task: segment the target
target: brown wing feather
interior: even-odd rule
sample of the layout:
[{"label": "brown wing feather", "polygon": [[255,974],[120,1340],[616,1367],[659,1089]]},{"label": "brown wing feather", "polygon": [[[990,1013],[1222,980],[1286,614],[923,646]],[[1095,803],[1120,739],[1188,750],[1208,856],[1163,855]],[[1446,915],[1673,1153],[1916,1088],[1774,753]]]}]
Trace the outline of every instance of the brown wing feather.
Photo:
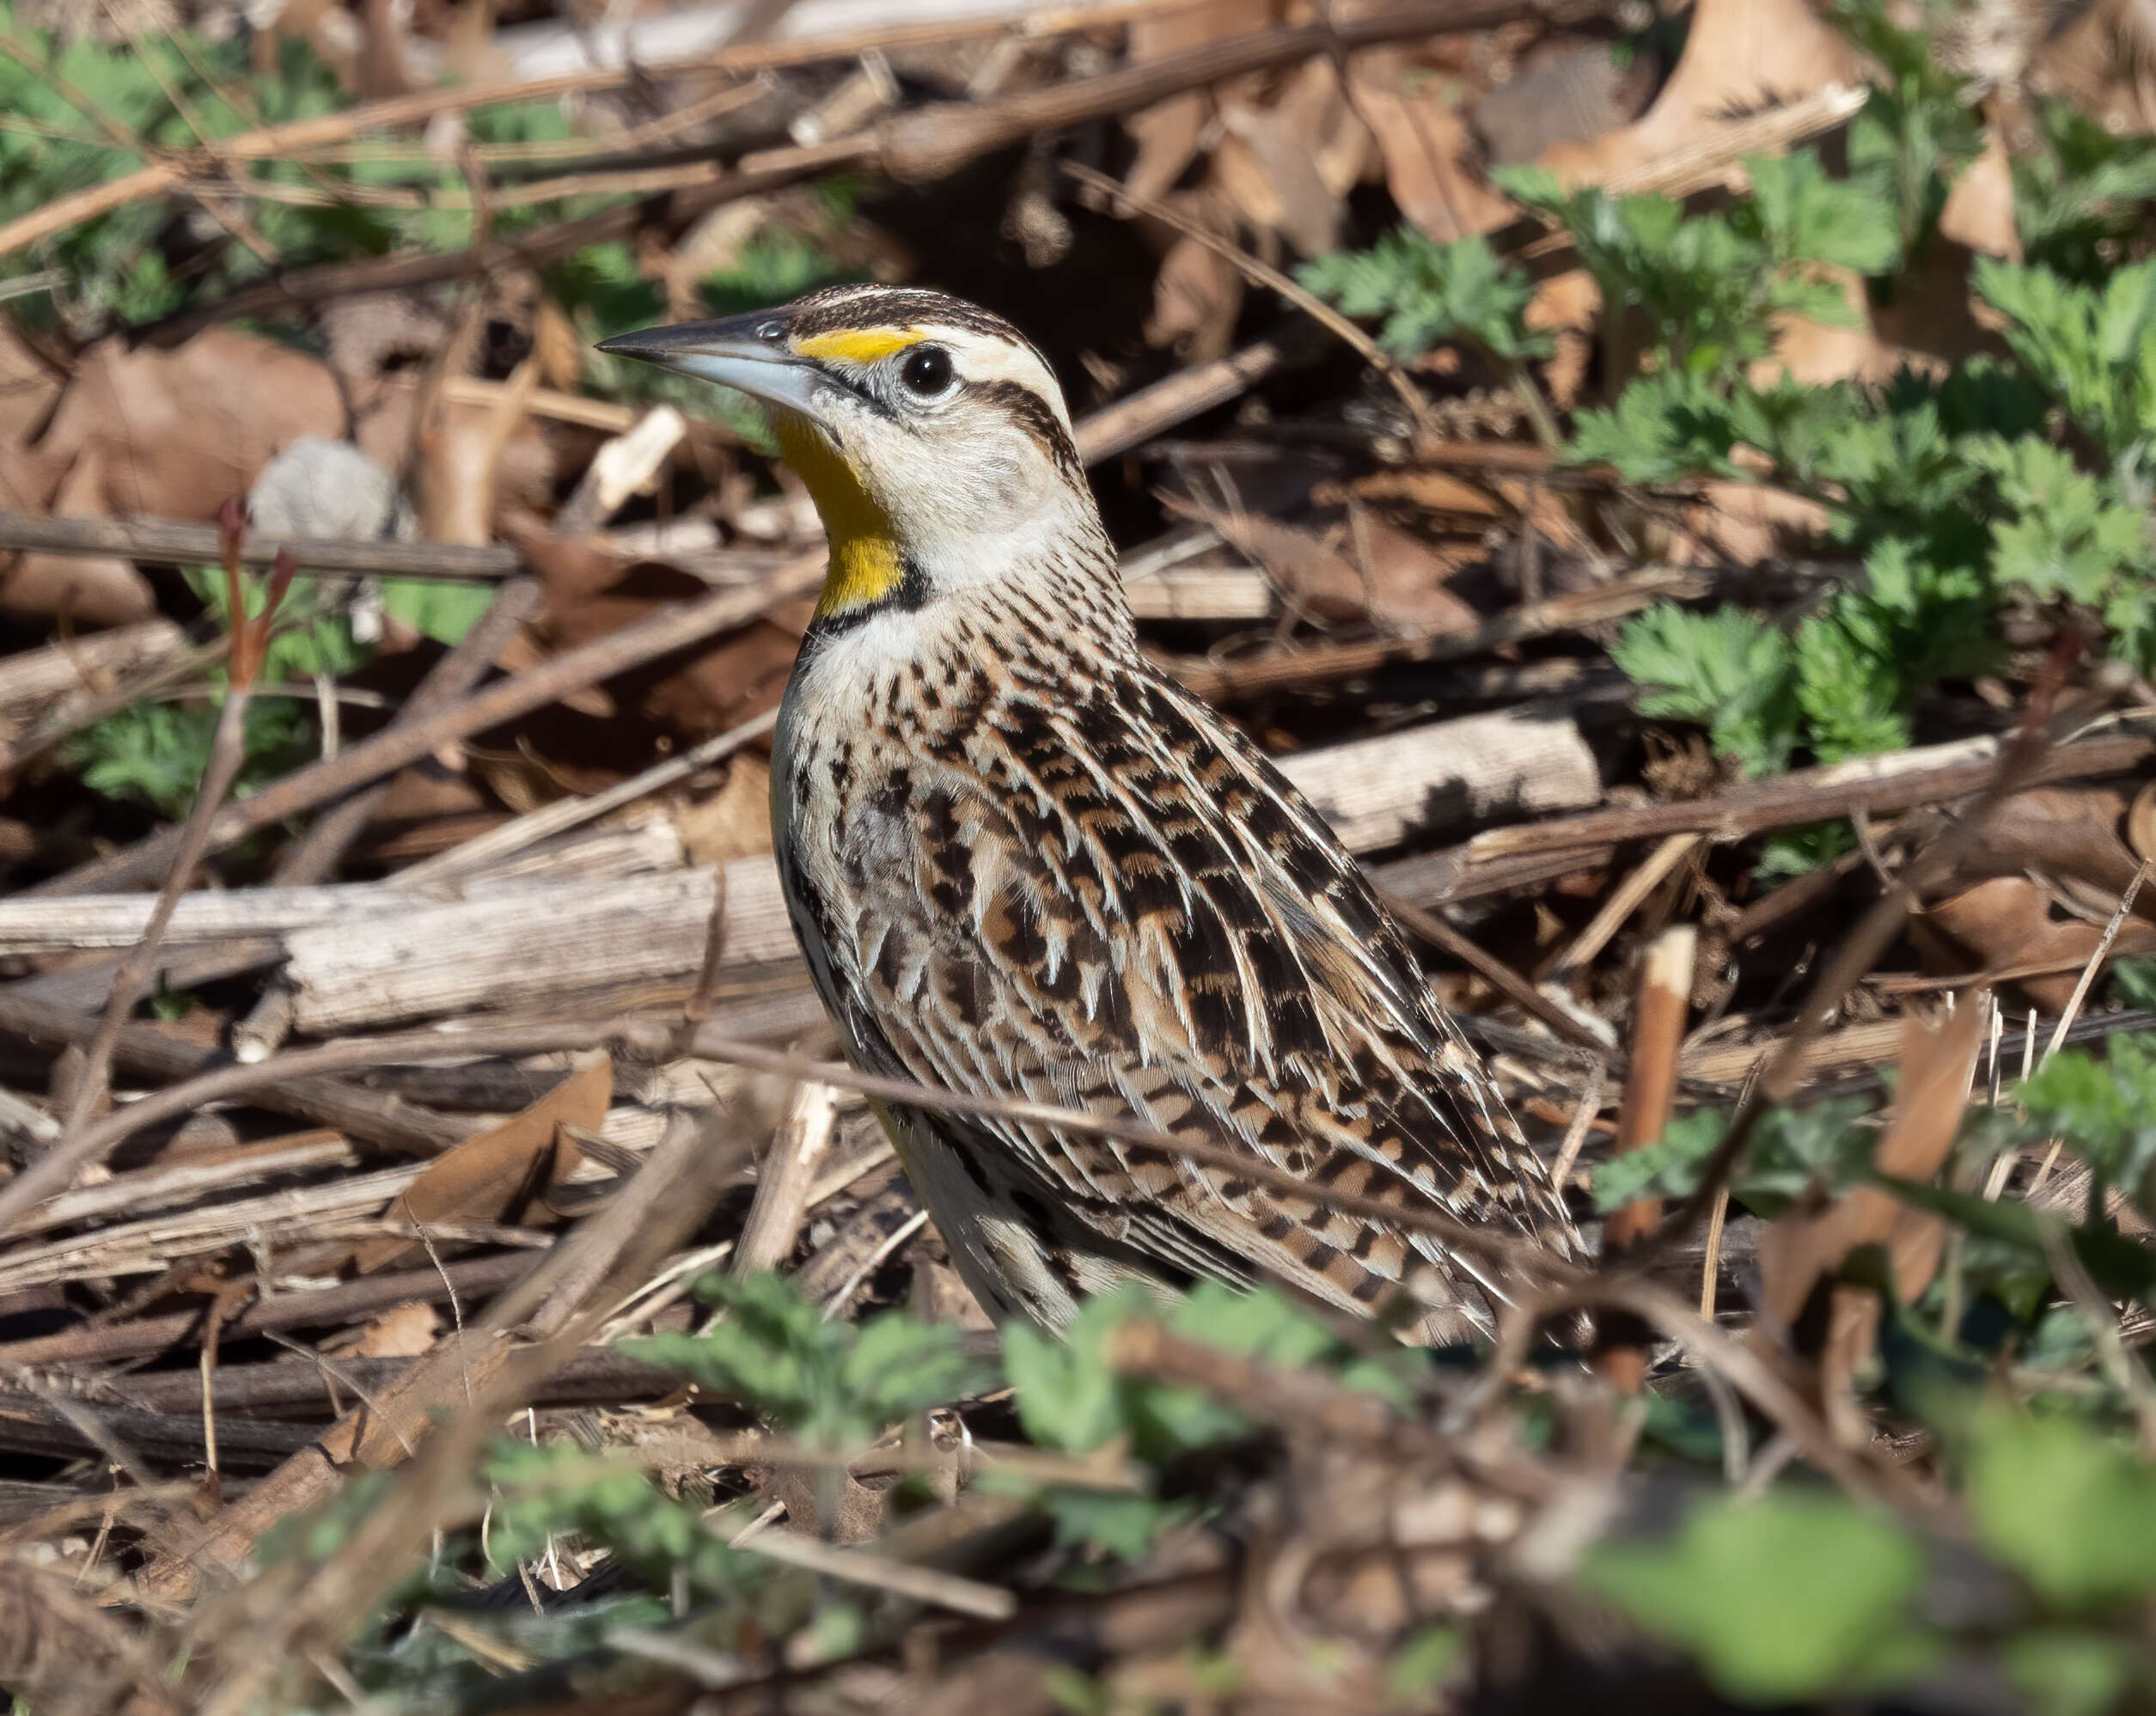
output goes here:
[{"label": "brown wing feather", "polygon": [[1557,1198],[1358,867],[1296,791],[1191,697],[1143,669],[1121,663],[1086,688],[1013,669],[974,716],[919,734],[913,756],[848,840],[847,879],[871,907],[826,926],[834,995],[869,1056],[921,1081],[1126,1114],[1170,1133],[1241,1149],[1309,1179],[1308,1196],[1288,1194],[1159,1152],[992,1117],[917,1116],[978,1169],[1036,1197],[1056,1223],[1076,1224],[1105,1250],[1149,1258],[1184,1275],[1276,1275],[1341,1304],[1367,1303],[1408,1276],[1417,1254],[1444,1285],[1432,1298],[1478,1305],[1474,1274],[1426,1237],[1328,1206],[1335,1194],[1435,1204],[1455,1215],[1565,1241],[1569,1229]]}]

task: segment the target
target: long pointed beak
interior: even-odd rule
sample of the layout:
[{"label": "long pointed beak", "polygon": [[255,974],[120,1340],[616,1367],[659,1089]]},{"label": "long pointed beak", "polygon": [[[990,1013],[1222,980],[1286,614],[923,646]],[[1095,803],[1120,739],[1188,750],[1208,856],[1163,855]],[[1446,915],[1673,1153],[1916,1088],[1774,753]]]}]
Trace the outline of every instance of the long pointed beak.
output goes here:
[{"label": "long pointed beak", "polygon": [[617,335],[598,344],[598,351],[636,359],[735,388],[760,400],[820,421],[824,380],[816,364],[794,355],[787,346],[783,317],[767,312],[657,327]]}]

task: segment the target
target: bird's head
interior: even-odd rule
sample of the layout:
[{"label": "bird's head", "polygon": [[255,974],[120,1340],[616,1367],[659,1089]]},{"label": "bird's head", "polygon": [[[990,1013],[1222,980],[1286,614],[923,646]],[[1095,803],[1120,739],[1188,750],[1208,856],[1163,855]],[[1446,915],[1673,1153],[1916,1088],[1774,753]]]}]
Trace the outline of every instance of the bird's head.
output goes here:
[{"label": "bird's head", "polygon": [[818,614],[834,620],[924,605],[1010,577],[1017,569],[1071,548],[1096,558],[1106,550],[1059,385],[1041,354],[1008,322],[958,298],[917,289],[858,284],[819,290],[784,307],[736,317],[643,330],[605,340],[599,348],[742,390],[767,406],[781,449],[808,485],[830,540],[831,570]]}]

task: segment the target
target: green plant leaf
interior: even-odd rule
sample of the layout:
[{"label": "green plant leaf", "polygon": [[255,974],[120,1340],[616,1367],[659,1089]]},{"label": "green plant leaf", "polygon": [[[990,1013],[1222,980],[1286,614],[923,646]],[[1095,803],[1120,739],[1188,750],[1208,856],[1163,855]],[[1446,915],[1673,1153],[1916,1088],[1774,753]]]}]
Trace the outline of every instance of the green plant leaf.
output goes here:
[{"label": "green plant leaf", "polygon": [[2134,1677],[2133,1649],[2123,1640],[2093,1630],[2052,1627],[2030,1629],[2006,1640],[2000,1652],[2005,1671],[2026,1700],[2032,1716],[2100,1716],[2115,1708]]},{"label": "green plant leaf", "polygon": [[2045,268],[1978,259],[1973,277],[1979,295],[2006,318],[2004,337],[2034,380],[2053,395],[2114,462],[2138,457],[2156,423],[2156,260],[2116,269],[2099,287],[2070,284]]},{"label": "green plant leaf", "polygon": [[1750,776],[1765,775],[1785,768],[1799,730],[1799,654],[1787,638],[1751,614],[1728,606],[1708,615],[1664,604],[1644,612],[1627,624],[1611,653],[1620,669],[1648,690],[1639,703],[1643,713],[1694,721],[1707,728],[1716,752],[1735,759]]},{"label": "green plant leaf", "polygon": [[623,1345],[625,1353],[657,1367],[679,1372],[716,1393],[751,1404],[817,1445],[844,1446],[862,1443],[908,1414],[958,1398],[989,1379],[987,1369],[964,1353],[962,1333],[951,1325],[920,1323],[900,1312],[884,1313],[857,1324],[827,1319],[791,1280],[767,1271],[738,1279],[711,1276],[698,1284],[699,1294],[725,1307],[727,1314],[702,1334],[664,1333]]},{"label": "green plant leaf", "polygon": [[384,578],[380,584],[383,612],[430,638],[450,645],[461,642],[492,603],[494,593],[491,585],[433,579]]},{"label": "green plant leaf", "polygon": [[1863,186],[1828,177],[1816,151],[1801,149],[1780,156],[1749,156],[1744,162],[1757,221],[1770,253],[1780,261],[1828,264],[1868,276],[1885,274],[1898,259],[1899,236],[1892,211]]},{"label": "green plant leaf", "polygon": [[1994,1402],[1981,1408],[1974,1421],[1965,1489],[1971,1517],[1987,1548],[2025,1577],[2040,1598],[2057,1609],[2073,1614],[2145,1601],[2156,1591],[2156,1469],[2129,1449],[2067,1417],[2024,1412]]},{"label": "green plant leaf", "polygon": [[1404,223],[1366,251],[1335,253],[1316,259],[1298,270],[1299,284],[1356,317],[1383,319],[1378,341],[1396,355],[1413,357],[1450,339],[1468,341],[1504,361],[1546,355],[1554,348],[1551,335],[1527,328],[1524,317],[1535,288],[1524,270],[1502,261],[1479,235],[1442,244]]},{"label": "green plant leaf", "polygon": [[1603,1545],[1591,1551],[1581,1568],[1586,1585],[1652,1632],[1694,1652],[1712,1684],[1730,1697],[1756,1704],[1793,1702],[1906,1682],[1921,1673],[1937,1654],[1938,1644],[1908,1613],[1924,1575],[1924,1553],[1899,1527],[1836,1497],[1775,1495],[1749,1504],[1719,1498],[1696,1505],[1666,1546]]}]

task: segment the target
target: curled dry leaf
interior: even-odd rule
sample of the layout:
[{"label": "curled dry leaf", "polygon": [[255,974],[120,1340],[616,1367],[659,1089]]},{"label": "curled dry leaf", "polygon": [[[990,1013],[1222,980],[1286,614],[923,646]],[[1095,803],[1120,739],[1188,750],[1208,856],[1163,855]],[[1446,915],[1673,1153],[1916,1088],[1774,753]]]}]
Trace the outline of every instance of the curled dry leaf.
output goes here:
[{"label": "curled dry leaf", "polygon": [[[389,1208],[389,1219],[418,1224],[495,1224],[543,1218],[545,1195],[562,1184],[583,1160],[571,1128],[595,1131],[603,1121],[613,1090],[613,1062],[604,1059],[571,1075],[534,1104],[500,1125],[456,1145],[431,1164]],[[353,1249],[353,1264],[362,1273],[371,1272],[421,1250],[419,1242],[399,1235],[360,1241]]]},{"label": "curled dry leaf", "polygon": [[2127,840],[2135,854],[2143,860],[2156,856],[2156,780],[2143,785],[2135,796],[2126,818]]},{"label": "curled dry leaf", "polygon": [[[1893,1264],[1896,1295],[1907,1304],[1921,1294],[1936,1269],[1944,1229],[1939,1217],[1910,1207],[1882,1188],[1860,1185],[1820,1212],[1794,1206],[1767,1226],[1760,1237],[1757,1252],[1766,1307],[1784,1327],[1795,1323],[1819,1279],[1862,1245],[1885,1243]],[[1951,1013],[1934,1025],[1913,1013],[1903,1021],[1898,1060],[1900,1079],[1893,1115],[1873,1151],[1873,1166],[1881,1175],[1922,1182],[1939,1169],[1961,1123],[1988,1015],[1981,996],[1964,995]]]},{"label": "curled dry leaf", "polygon": [[506,507],[514,516],[518,498],[514,472],[504,483],[506,456],[511,445],[529,428],[528,404],[538,381],[538,365],[528,360],[518,367],[500,399],[488,406],[461,406],[454,401],[436,401],[436,416],[421,434],[415,482],[420,507],[421,533],[429,540],[476,546],[494,540],[497,520]]}]

